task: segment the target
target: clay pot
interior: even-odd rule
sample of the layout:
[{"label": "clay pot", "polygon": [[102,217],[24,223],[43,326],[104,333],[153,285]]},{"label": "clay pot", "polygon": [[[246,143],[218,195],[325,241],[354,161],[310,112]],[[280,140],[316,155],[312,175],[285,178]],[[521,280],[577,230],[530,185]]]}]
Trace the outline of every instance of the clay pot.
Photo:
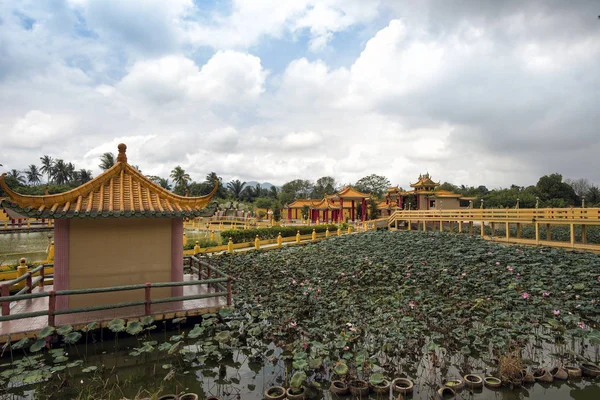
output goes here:
[{"label": "clay pot", "polygon": [[412,393],[412,392],[414,388],[414,384],[410,379],[406,378],[397,378],[393,380],[391,384],[392,388],[395,393],[404,394]]},{"label": "clay pot", "polygon": [[521,371],[521,378],[524,384],[525,383],[526,384],[535,382],[535,380],[534,376],[530,372],[525,369],[524,369],[522,370]]},{"label": "clay pot", "polygon": [[179,400],[198,400],[198,395],[194,393],[185,393],[187,394],[180,395]]},{"label": "clay pot", "polygon": [[555,380],[567,380],[568,376],[568,373],[566,369],[561,366],[557,367],[553,367],[549,372]]},{"label": "clay pot", "polygon": [[452,389],[456,392],[461,391],[464,387],[464,381],[461,379],[450,379],[452,380],[447,380],[443,385]]},{"label": "clay pot", "polygon": [[287,399],[292,400],[304,400],[306,392],[305,387],[295,389],[293,388],[287,388],[286,393]]},{"label": "clay pot", "polygon": [[582,372],[581,368],[575,365],[568,365],[564,367],[567,371],[569,380],[570,379],[574,379],[581,378],[582,374]]},{"label": "clay pot", "polygon": [[370,389],[375,393],[382,394],[389,393],[391,385],[390,381],[384,379],[380,384],[376,385],[370,384]]},{"label": "clay pot", "polygon": [[339,380],[334,380],[333,382],[332,380],[330,387],[330,391],[338,396],[343,396],[348,394],[349,392],[349,387],[347,383]]},{"label": "clay pot", "polygon": [[594,364],[590,363],[583,363],[581,364],[580,365],[581,369],[584,376],[595,377],[600,376],[600,367]]},{"label": "clay pot", "polygon": [[159,396],[159,400],[177,400],[178,398],[178,396],[174,394],[166,394],[168,395],[164,395],[160,397]]},{"label": "clay pot", "polygon": [[351,394],[360,398],[365,397],[365,399],[368,395],[369,391],[369,386],[368,382],[363,380],[357,379],[350,381],[349,385]]},{"label": "clay pot", "polygon": [[491,376],[487,376],[482,380],[484,380],[484,384],[486,387],[491,389],[500,388],[502,384],[501,380],[495,377]]},{"label": "clay pot", "polygon": [[445,386],[438,389],[437,394],[439,399],[449,399],[456,398],[456,393],[452,388]]},{"label": "clay pot", "polygon": [[286,395],[286,389],[280,386],[273,386],[268,388],[267,388],[264,393],[265,398],[268,400],[281,400],[285,399]]},{"label": "clay pot", "polygon": [[544,368],[540,368],[536,370],[535,370],[533,374],[534,377],[537,382],[541,382],[548,383],[553,382],[553,378],[551,374]]},{"label": "clay pot", "polygon": [[483,380],[480,376],[472,374],[468,374],[463,377],[464,384],[469,388],[479,388],[483,387]]}]

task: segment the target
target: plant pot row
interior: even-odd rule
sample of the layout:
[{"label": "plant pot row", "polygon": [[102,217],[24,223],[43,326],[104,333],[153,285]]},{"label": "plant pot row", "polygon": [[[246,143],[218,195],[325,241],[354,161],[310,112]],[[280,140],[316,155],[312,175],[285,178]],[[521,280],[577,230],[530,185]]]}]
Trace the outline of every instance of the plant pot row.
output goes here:
[{"label": "plant pot row", "polygon": [[[181,395],[169,394],[159,397],[159,400],[198,400],[198,395],[194,393],[187,393]],[[205,400],[220,400],[220,398],[216,396],[210,396]]]},{"label": "plant pot row", "polygon": [[264,391],[264,395],[267,400],[280,400],[284,399],[295,400],[304,400],[306,391],[303,387],[297,389],[291,388],[286,389],[281,386],[273,386]]},{"label": "plant pot row", "polygon": [[347,383],[343,381],[337,380],[332,381],[330,388],[330,391],[337,396],[344,396],[349,393],[356,397],[362,398],[368,396],[369,392],[371,392],[382,394],[389,393],[391,388],[395,393],[402,394],[407,394],[412,392],[414,388],[414,384],[411,379],[403,378],[397,378],[391,381],[384,379],[381,383],[374,385],[364,380],[356,379]]}]

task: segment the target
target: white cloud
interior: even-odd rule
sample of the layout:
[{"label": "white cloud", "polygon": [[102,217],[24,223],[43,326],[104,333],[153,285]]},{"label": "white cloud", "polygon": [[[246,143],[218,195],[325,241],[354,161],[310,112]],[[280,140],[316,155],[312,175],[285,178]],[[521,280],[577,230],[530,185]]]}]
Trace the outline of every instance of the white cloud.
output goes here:
[{"label": "white cloud", "polygon": [[40,148],[52,142],[65,140],[69,140],[73,133],[74,122],[70,116],[64,115],[54,115],[43,112],[39,110],[31,110],[21,117],[17,118],[13,125],[8,131],[6,135],[3,139],[3,144],[8,147],[35,149]]}]

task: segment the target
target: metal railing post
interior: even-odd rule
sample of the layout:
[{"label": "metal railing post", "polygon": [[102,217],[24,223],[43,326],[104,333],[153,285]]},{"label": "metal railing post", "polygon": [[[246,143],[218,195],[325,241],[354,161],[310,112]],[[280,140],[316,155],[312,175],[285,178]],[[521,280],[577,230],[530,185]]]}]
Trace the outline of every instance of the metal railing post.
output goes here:
[{"label": "metal railing post", "polygon": [[49,292],[49,298],[48,319],[48,326],[55,326],[55,319],[56,299],[56,292],[53,290]]},{"label": "metal railing post", "polygon": [[228,276],[227,285],[227,305],[230,306],[232,305],[232,285],[231,278],[232,277]]},{"label": "metal railing post", "polygon": [[[6,297],[10,296],[10,292],[9,285],[7,284],[2,284],[0,291],[0,293],[2,297]],[[2,305],[2,314],[3,316],[10,315],[10,303],[8,302],[3,302]]]},{"label": "metal railing post", "polygon": [[26,277],[26,283],[25,283],[28,288],[27,293],[31,293],[32,291],[32,276],[31,272],[27,272]]},{"label": "metal railing post", "polygon": [[45,265],[43,265],[42,269],[40,271],[40,276],[41,278],[40,283],[40,287],[43,288],[44,288],[45,274]]},{"label": "metal railing post", "polygon": [[145,315],[147,316],[151,314],[151,284],[150,282],[146,282],[145,291]]}]

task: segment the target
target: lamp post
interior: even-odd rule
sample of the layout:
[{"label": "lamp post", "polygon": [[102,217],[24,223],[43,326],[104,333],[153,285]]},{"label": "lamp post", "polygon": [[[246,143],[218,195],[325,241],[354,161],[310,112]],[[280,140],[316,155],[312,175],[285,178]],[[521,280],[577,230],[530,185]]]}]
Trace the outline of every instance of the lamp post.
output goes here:
[{"label": "lamp post", "polygon": [[473,207],[473,201],[471,200],[469,200],[469,207],[467,208],[472,209]]},{"label": "lamp post", "polygon": [[582,208],[585,208],[585,196],[582,196]]},{"label": "lamp post", "polygon": [[539,207],[539,197],[536,196],[536,200],[535,207],[537,210]]},{"label": "lamp post", "polygon": [[484,199],[481,199],[480,202],[480,209],[483,209],[484,207]]},{"label": "lamp post", "polygon": [[515,208],[518,209],[519,209],[520,199],[518,198],[517,197],[516,204]]}]

